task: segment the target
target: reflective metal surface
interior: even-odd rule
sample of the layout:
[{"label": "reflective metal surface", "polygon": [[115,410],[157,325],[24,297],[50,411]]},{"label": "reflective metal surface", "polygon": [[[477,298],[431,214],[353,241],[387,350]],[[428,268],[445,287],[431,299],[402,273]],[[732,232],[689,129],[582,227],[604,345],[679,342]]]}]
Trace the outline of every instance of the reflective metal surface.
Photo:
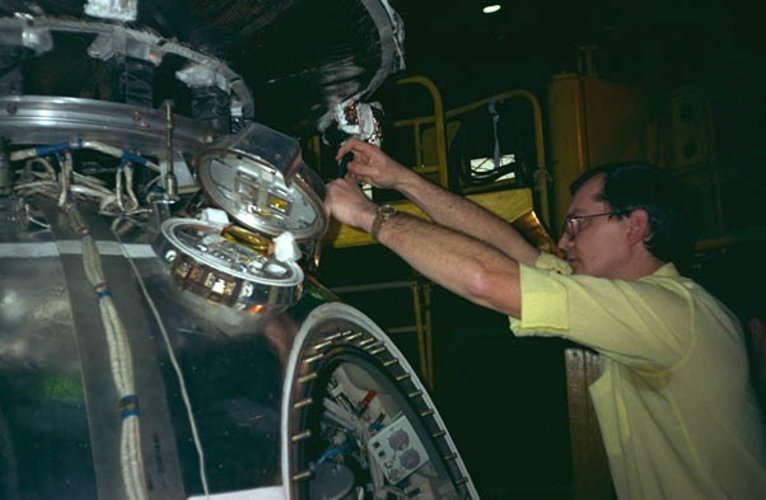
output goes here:
[{"label": "reflective metal surface", "polygon": [[[222,4],[189,0],[107,2],[98,0],[83,2],[10,2],[0,4],[0,56],[0,177],[0,498],[14,500],[60,499],[177,500],[235,494],[243,497],[291,499],[476,498],[476,492],[453,443],[418,377],[387,336],[361,313],[345,305],[306,272],[316,265],[326,222],[323,181],[303,160],[299,141],[255,121],[257,110],[279,122],[316,132],[320,117],[331,116],[338,103],[364,98],[403,64],[399,18],[385,0],[226,2]],[[268,47],[292,46],[299,38],[313,50],[273,63]],[[249,86],[267,101],[254,102]],[[111,21],[134,20],[136,28]]]},{"label": "reflective metal surface", "polygon": [[285,231],[290,231],[298,241],[317,240],[323,235],[327,225],[327,218],[323,207],[324,185],[316,172],[312,170],[303,162],[300,145],[297,140],[254,122],[237,135],[227,137],[211,148],[201,152],[197,160],[200,183],[214,202],[244,226],[267,235],[276,236]]},{"label": "reflective metal surface", "polygon": [[[51,65],[61,71],[72,70],[65,65],[73,64],[78,68],[88,58],[108,60],[116,56],[125,56],[159,65],[165,57],[182,59],[187,65],[205,68],[209,72],[214,84],[231,93],[241,107],[244,118],[252,120],[254,107],[250,90],[239,75],[220,60],[171,39],[166,39],[147,29],[136,30],[111,23],[100,22],[92,18],[80,20],[71,17],[83,14],[78,5],[65,6],[60,3],[50,9],[51,13],[67,14],[67,17],[46,16],[43,4],[0,5],[0,12],[5,11],[9,17],[0,18],[0,39],[3,46],[33,48],[36,57],[50,52],[61,59],[54,61],[44,59],[44,66]],[[92,37],[93,41],[85,53],[73,51],[69,43],[63,43],[69,36],[81,41]],[[29,56],[22,53],[16,57],[23,60]],[[101,76],[99,72],[94,72],[90,78]],[[47,82],[35,82],[45,88]],[[61,42],[60,48],[55,41]]]},{"label": "reflective metal surface", "polygon": [[[305,280],[300,300],[290,307],[237,310],[180,287],[150,244],[153,235],[139,231],[119,237],[110,230],[108,221],[80,205],[82,221],[96,242],[108,287],[126,331],[133,362],[140,412],[141,452],[149,499],[179,499],[210,492],[249,491],[256,496],[261,488],[284,486],[284,498],[315,498],[340,488],[354,495],[391,486],[420,499],[477,497],[465,467],[423,385],[392,341],[363,314],[343,304],[313,279]],[[0,330],[11,333],[0,337],[0,379],[3,391],[0,442],[2,453],[0,487],[6,498],[128,498],[119,474],[120,404],[110,373],[110,358],[98,296],[88,280],[80,232],[52,200],[27,199],[38,221],[51,227],[39,230],[3,212],[6,221],[0,251],[0,267],[3,271]],[[352,447],[335,450],[325,440],[338,418],[357,418],[360,426],[348,430],[348,443],[359,443],[361,455]],[[373,465],[364,457],[375,444],[386,446],[399,466]],[[341,391],[356,409],[345,417],[342,409],[329,417],[323,410]],[[408,445],[389,445],[390,438],[406,435]],[[361,466],[386,471],[372,476],[357,469]]]},{"label": "reflective metal surface", "polygon": [[[103,94],[111,76],[87,57],[108,61],[116,53],[156,65],[154,101],[149,107],[157,107],[162,99],[180,100],[176,86],[177,78],[194,91],[204,87],[218,88],[228,95],[222,98],[207,90],[196,96],[212,108],[220,105],[248,121],[255,119],[282,130],[315,132],[322,117],[328,116],[335,104],[353,98],[366,99],[391,75],[404,67],[404,26],[387,0],[271,0],[212,2],[197,0],[138,1],[135,22],[122,24],[86,14],[84,1],[39,0],[35,2],[7,0],[0,6],[0,47],[8,42],[24,48],[20,57],[26,78],[20,93],[108,99]],[[64,75],[54,81],[44,77],[48,72]],[[192,75],[174,73],[191,68]],[[85,71],[83,79],[71,71]],[[87,46],[92,51],[89,57],[83,53]]]},{"label": "reflective metal surface", "polygon": [[170,277],[178,287],[199,295],[210,301],[227,305],[240,309],[265,307],[274,308],[286,308],[295,303],[300,296],[304,275],[302,269],[294,262],[280,262],[274,257],[223,238],[221,226],[193,219],[170,219],[163,222],[160,233],[155,240],[154,247],[158,255],[168,268]]},{"label": "reflective metal surface", "polygon": [[[302,325],[292,349],[284,384],[282,442],[282,477],[290,498],[330,498],[316,493],[327,493],[323,486],[329,473],[320,467],[325,464],[349,467],[355,471],[355,486],[362,484],[377,497],[458,499],[479,498],[476,490],[453,442],[427,391],[401,352],[379,327],[361,312],[347,305],[335,302],[314,309]],[[331,498],[354,498],[350,496],[335,496]]]},{"label": "reflective metal surface", "polygon": [[[24,333],[23,341],[8,335],[0,336],[3,352],[0,374],[6,388],[2,404],[8,431],[2,468],[5,476],[1,489],[7,498],[126,498],[119,472],[120,416],[116,391],[110,372],[108,349],[98,305],[85,273],[81,245],[62,213],[43,201],[37,221],[50,223],[51,230],[38,231],[17,221],[4,226],[0,263],[4,275],[1,301],[0,331]],[[142,448],[151,451],[144,456],[145,477],[154,498],[184,498],[165,395],[145,314],[135,314],[141,310],[140,296],[130,287],[115,286],[112,296],[125,324],[134,363],[142,369],[134,371],[142,403]],[[131,272],[122,256],[106,248],[102,257],[109,283],[131,283]],[[17,328],[20,313],[27,327],[26,333]],[[93,226],[95,234],[105,234],[103,224]],[[47,318],[57,318],[47,329]]]},{"label": "reflective metal surface", "polygon": [[[161,111],[132,105],[76,98],[41,96],[0,96],[0,129],[7,140],[20,145],[45,145],[66,142],[96,140],[118,145],[139,154],[161,157],[165,151],[165,117]],[[174,145],[177,153],[194,154],[212,141],[214,131],[200,123],[178,115],[174,120]]]},{"label": "reflective metal surface", "polygon": [[[35,491],[65,498],[94,498],[96,494],[95,472],[92,460],[92,445],[88,427],[87,415],[77,342],[72,329],[73,317],[62,264],[57,256],[44,255],[34,258],[4,253],[0,261],[0,380],[0,498],[15,500],[22,498],[21,491]],[[24,242],[29,245],[42,246],[50,243],[49,235],[38,242]],[[0,252],[7,248],[0,242]]]},{"label": "reflective metal surface", "polygon": [[[308,291],[290,312],[275,309],[256,314],[235,311],[178,288],[148,244],[116,242],[104,220],[84,213],[85,220],[97,240],[111,293],[127,331],[134,362],[141,417],[142,452],[150,498],[171,499],[202,492],[199,461],[191,436],[189,416],[160,326],[165,330],[184,378],[206,462],[205,470],[209,491],[216,492],[280,484],[278,471],[280,386],[286,357],[301,317],[308,309],[326,299],[321,292]],[[79,238],[60,211],[42,201],[50,229],[31,242],[25,233],[7,234],[0,244],[0,267],[3,271],[0,330],[7,333],[0,337],[0,379],[2,383],[3,442],[2,483],[3,498],[127,498],[119,476],[119,417],[117,396],[111,380],[106,341],[95,295],[85,275]],[[162,314],[155,317],[149,302]]]}]

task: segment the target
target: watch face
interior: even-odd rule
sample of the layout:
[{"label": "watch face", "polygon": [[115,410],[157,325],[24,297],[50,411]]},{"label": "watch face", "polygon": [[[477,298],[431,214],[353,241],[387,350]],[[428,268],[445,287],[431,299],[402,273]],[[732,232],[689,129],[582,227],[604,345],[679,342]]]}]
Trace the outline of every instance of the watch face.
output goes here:
[{"label": "watch face", "polygon": [[386,204],[379,207],[379,213],[384,216],[389,217],[397,213],[398,209],[395,207],[391,205]]}]

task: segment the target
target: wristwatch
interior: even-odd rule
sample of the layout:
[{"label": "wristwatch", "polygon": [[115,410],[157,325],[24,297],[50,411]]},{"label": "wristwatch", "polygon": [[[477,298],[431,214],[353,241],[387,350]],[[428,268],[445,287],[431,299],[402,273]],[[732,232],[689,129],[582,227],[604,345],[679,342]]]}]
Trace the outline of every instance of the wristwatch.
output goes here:
[{"label": "wristwatch", "polygon": [[380,230],[385,222],[389,219],[394,216],[398,213],[398,209],[394,206],[389,204],[385,204],[378,207],[376,216],[373,222],[370,234],[375,241],[378,241],[378,235]]}]

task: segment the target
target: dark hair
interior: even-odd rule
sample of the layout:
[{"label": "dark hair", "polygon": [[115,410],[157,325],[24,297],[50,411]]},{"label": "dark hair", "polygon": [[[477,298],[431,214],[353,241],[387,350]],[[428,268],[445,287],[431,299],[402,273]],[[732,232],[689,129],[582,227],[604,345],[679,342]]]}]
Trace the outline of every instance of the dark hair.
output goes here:
[{"label": "dark hair", "polygon": [[599,175],[605,175],[602,193],[595,198],[599,201],[604,201],[619,219],[638,209],[644,209],[649,216],[650,237],[643,244],[655,258],[665,262],[677,262],[691,252],[697,236],[698,218],[696,213],[697,203],[696,193],[681,181],[669,170],[642,163],[627,162],[609,164],[587,171],[571,184],[570,190],[573,195],[585,182]]}]

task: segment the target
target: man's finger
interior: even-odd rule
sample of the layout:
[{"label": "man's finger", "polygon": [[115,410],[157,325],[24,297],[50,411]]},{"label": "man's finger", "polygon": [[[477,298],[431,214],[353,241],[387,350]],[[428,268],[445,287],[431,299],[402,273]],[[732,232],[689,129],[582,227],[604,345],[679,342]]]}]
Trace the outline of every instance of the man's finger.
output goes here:
[{"label": "man's finger", "polygon": [[339,148],[336,154],[335,158],[336,162],[340,162],[345,155],[353,150],[358,140],[352,137],[343,142]]}]

